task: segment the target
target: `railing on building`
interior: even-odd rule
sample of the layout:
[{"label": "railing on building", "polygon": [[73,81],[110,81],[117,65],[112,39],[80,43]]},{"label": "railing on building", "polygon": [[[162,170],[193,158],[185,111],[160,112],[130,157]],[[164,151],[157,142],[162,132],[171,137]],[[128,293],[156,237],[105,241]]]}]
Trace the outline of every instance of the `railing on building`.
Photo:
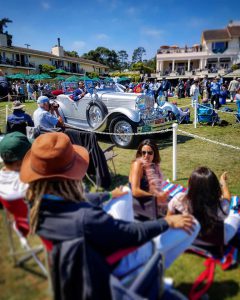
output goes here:
[{"label": "railing on building", "polygon": [[13,66],[17,66],[22,67],[31,68],[35,69],[36,67],[35,63],[31,62],[27,63],[25,63],[15,60],[11,60],[7,58],[5,59],[0,59],[0,65]]}]

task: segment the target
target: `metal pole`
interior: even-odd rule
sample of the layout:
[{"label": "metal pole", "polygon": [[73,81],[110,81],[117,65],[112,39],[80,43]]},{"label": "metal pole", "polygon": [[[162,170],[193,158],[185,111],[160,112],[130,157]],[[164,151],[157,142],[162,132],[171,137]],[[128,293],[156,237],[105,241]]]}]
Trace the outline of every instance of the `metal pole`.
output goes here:
[{"label": "metal pole", "polygon": [[178,125],[179,124],[175,123],[172,125],[173,129],[173,157],[172,156],[173,160],[173,173],[172,177],[173,181],[176,181],[177,179],[177,133]]},{"label": "metal pole", "polygon": [[7,123],[8,115],[8,109],[9,109],[7,104],[6,106],[6,121]]},{"label": "metal pole", "polygon": [[194,128],[197,128],[197,100],[194,100]]}]

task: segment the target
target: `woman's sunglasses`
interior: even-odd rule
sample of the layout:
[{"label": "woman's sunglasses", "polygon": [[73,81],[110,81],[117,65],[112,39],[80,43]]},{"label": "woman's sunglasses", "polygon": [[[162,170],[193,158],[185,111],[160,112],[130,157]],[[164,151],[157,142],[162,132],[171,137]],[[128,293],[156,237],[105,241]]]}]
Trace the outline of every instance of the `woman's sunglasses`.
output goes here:
[{"label": "woman's sunglasses", "polygon": [[145,150],[141,151],[141,153],[143,156],[147,154],[149,155],[153,155],[153,151],[143,151]]}]

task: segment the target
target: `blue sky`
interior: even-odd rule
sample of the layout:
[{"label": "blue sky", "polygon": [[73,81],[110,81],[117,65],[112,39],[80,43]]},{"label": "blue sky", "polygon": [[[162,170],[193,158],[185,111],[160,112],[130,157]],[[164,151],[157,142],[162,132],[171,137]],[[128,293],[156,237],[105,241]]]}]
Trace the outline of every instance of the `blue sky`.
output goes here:
[{"label": "blue sky", "polygon": [[140,46],[146,49],[146,59],[152,58],[156,53],[158,48],[162,45],[178,45],[184,47],[186,43],[189,47],[200,42],[202,30],[224,28],[230,20],[240,20],[240,0],[200,0],[196,1],[178,0],[97,0],[87,0],[83,1],[71,0],[6,0],[0,0],[0,18],[7,17],[14,22],[8,24],[8,32],[13,35],[13,45],[24,47],[26,43],[31,44],[30,48],[50,52],[52,46],[57,45],[57,38],[60,37],[61,43],[65,50],[76,50],[80,55],[99,46],[103,46],[115,51],[126,50],[131,61],[133,50]]}]

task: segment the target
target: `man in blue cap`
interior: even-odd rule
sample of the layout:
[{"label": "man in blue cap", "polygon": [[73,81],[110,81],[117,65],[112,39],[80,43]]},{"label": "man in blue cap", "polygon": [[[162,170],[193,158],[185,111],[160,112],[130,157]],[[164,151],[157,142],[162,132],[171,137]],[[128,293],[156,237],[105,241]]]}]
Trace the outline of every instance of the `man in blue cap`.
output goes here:
[{"label": "man in blue cap", "polygon": [[37,101],[38,107],[34,112],[33,117],[35,127],[40,126],[40,128],[45,129],[52,129],[56,127],[63,127],[64,125],[62,118],[59,113],[58,109],[58,105],[53,105],[55,104],[50,105],[48,96],[40,96]]}]

